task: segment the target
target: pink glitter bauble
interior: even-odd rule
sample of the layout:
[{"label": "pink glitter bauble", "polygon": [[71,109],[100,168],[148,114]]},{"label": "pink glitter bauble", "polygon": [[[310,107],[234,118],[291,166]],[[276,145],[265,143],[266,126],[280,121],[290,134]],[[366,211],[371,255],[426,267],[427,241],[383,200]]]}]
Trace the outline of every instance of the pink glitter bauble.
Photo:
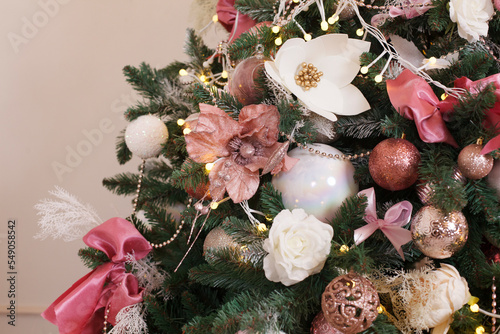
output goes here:
[{"label": "pink glitter bauble", "polygon": [[351,271],[349,274],[340,276],[331,281],[325,290],[322,296],[322,308],[325,319],[332,326],[344,334],[352,334],[359,333],[367,329],[378,316],[378,307],[380,303],[379,297],[377,291],[371,282],[367,279]]},{"label": "pink glitter bauble", "polygon": [[381,187],[388,190],[395,191],[408,188],[416,182],[418,178],[418,169],[421,159],[418,149],[411,143],[404,139],[399,139],[389,138],[381,142],[375,147],[370,155],[369,162],[369,171],[374,181]]},{"label": "pink glitter bauble", "polygon": [[493,167],[494,161],[493,157],[490,155],[484,155],[480,153],[483,147],[484,146],[476,144],[472,144],[463,148],[460,153],[457,160],[458,166],[460,170],[467,178],[475,180],[480,179],[484,177],[489,174]]},{"label": "pink glitter bauble", "polygon": [[329,324],[326,320],[324,316],[323,312],[320,312],[313,320],[311,324],[311,329],[310,333],[313,334],[341,334],[343,333],[339,331]]}]

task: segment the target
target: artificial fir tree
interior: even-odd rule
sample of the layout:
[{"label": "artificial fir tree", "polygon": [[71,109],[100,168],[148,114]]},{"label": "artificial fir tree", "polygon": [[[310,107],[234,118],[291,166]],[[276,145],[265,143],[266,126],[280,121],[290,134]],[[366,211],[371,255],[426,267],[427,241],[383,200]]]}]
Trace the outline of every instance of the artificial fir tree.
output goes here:
[{"label": "artificial fir tree", "polygon": [[[390,0],[386,1],[300,0],[294,1],[242,0],[217,2],[217,12],[230,37],[212,51],[193,30],[188,30],[185,48],[190,62],[175,62],[161,69],[125,66],[126,79],[144,99],[125,113],[130,124],[117,143],[118,162],[124,165],[135,154],[144,160],[138,174],[126,173],[105,179],[104,186],[120,195],[134,195],[132,216],[112,219],[89,232],[83,240],[90,246],[79,254],[94,271],[64,294],[43,315],[60,326],[62,333],[89,333],[103,330],[112,333],[400,333],[421,333],[434,328],[434,333],[476,333],[495,331],[497,321],[484,311],[496,312],[495,278],[500,278],[500,198],[498,124],[500,109],[500,34],[499,1],[486,0]],[[76,296],[83,291],[94,299],[83,304]],[[181,204],[182,212],[177,218],[171,207]],[[82,312],[70,309],[76,300]]]}]

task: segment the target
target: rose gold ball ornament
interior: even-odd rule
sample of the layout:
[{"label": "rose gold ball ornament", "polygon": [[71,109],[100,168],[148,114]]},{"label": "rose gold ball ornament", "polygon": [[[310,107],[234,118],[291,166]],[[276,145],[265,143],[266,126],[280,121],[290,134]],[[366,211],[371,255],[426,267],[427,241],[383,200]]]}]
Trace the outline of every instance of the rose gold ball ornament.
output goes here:
[{"label": "rose gold ball ornament", "polygon": [[411,230],[412,238],[415,244],[420,251],[427,256],[437,259],[443,259],[451,257],[465,245],[468,237],[468,224],[464,215],[459,211],[453,211],[447,214],[438,209],[433,206],[427,205],[422,208],[413,216],[411,224]]},{"label": "rose gold ball ornament", "polygon": [[[353,6],[350,4],[348,4],[339,14],[339,19],[343,21],[349,20],[355,17],[356,13],[354,10]],[[337,6],[334,6],[334,10],[336,10]]]},{"label": "rose gold ball ornament", "polygon": [[408,188],[416,182],[418,178],[418,167],[421,160],[420,154],[417,148],[411,143],[404,139],[399,139],[389,138],[379,143],[373,150],[369,159],[369,170],[373,179],[378,185],[387,190],[395,191]]},{"label": "rose gold ball ornament", "polygon": [[343,334],[327,322],[322,311],[312,320],[310,333],[313,334]]},{"label": "rose gold ball ornament", "polygon": [[256,103],[263,97],[263,90],[258,88],[255,82],[262,72],[264,68],[264,62],[269,59],[263,56],[261,52],[256,55],[248,58],[242,61],[237,65],[228,82],[228,90],[238,101],[244,105],[248,105]]},{"label": "rose gold ball ornament", "polygon": [[361,332],[367,329],[378,316],[377,308],[380,304],[378,293],[372,284],[369,280],[351,271],[349,274],[340,276],[334,279],[326,288],[322,296],[322,308],[324,316],[328,323],[343,334],[352,334]]},{"label": "rose gold ball ornament", "polygon": [[478,144],[471,144],[462,149],[458,157],[457,163],[459,168],[466,178],[475,180],[480,179],[484,177],[489,174],[493,167],[494,160],[492,156],[488,155],[483,155],[479,152],[482,150],[483,146]]}]

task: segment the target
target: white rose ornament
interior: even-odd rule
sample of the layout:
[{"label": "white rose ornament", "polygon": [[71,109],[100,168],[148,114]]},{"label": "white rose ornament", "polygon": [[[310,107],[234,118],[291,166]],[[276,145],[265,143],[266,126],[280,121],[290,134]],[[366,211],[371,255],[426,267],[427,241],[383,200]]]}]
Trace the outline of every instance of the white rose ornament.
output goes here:
[{"label": "white rose ornament", "polygon": [[456,268],[448,264],[441,264],[441,267],[433,271],[423,279],[416,281],[416,284],[423,284],[430,287],[425,296],[415,295],[408,302],[409,318],[415,317],[414,321],[424,321],[426,327],[432,328],[431,334],[446,334],[453,319],[453,314],[469,301],[471,297],[467,282],[459,273]]},{"label": "white rose ornament", "polygon": [[450,0],[449,7],[450,15],[450,19],[458,25],[458,32],[459,36],[465,39],[470,43],[477,42],[481,36],[486,36],[488,33],[488,22],[492,17],[494,13],[494,8],[491,0]]},{"label": "white rose ornament", "polygon": [[303,209],[294,209],[293,211],[287,210],[281,211],[275,218],[269,232],[269,238],[264,241],[263,249],[269,253],[264,259],[263,265],[266,277],[271,281],[276,282],[280,282],[286,286],[289,286],[300,282],[309,276],[320,272],[323,267],[329,253],[333,236],[333,228],[329,225],[320,221],[312,215],[307,215]]},{"label": "white rose ornament", "polygon": [[265,70],[271,78],[294,94],[308,109],[332,121],[337,121],[336,115],[356,115],[370,109],[369,103],[360,91],[351,82],[359,72],[360,66],[359,58],[363,52],[369,51],[370,43],[362,40],[348,38],[347,34],[327,34],[307,42],[300,38],[289,39],[283,44],[277,53],[274,61],[266,61]]}]

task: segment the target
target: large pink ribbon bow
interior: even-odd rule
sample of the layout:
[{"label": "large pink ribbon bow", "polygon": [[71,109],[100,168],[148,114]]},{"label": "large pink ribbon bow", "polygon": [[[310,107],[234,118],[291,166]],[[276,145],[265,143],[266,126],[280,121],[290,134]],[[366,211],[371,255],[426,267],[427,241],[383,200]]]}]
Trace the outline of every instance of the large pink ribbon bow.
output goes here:
[{"label": "large pink ribbon bow", "polygon": [[[484,127],[492,130],[498,135],[487,142],[488,143],[482,148],[481,154],[486,154],[496,150],[500,149],[500,73],[475,81],[470,80],[466,77],[462,77],[455,80],[453,87],[467,89],[471,94],[476,94],[486,87],[488,85],[493,84],[495,88],[496,101],[492,108],[486,112],[483,124]],[[453,108],[459,102],[454,96],[448,96],[440,105],[445,119],[449,117],[453,112]]]},{"label": "large pink ribbon bow", "polygon": [[411,233],[410,231],[402,227],[410,221],[412,209],[412,204],[407,201],[400,202],[392,206],[386,213],[383,219],[378,219],[376,209],[376,201],[374,187],[366,189],[358,193],[358,196],[365,195],[367,198],[367,207],[365,211],[364,219],[368,224],[359,228],[354,231],[354,239],[356,244],[358,245],[364,241],[378,229],[380,229],[393,245],[404,260],[404,254],[402,250],[402,246],[412,240]]},{"label": "large pink ribbon bow", "polygon": [[420,137],[425,143],[435,143],[444,142],[458,148],[458,146],[445,124],[439,108],[439,100],[428,83],[422,78],[416,75],[406,68],[396,79],[386,81],[388,94],[391,102],[394,107],[401,115],[410,120],[414,120]]},{"label": "large pink ribbon bow", "polygon": [[137,279],[133,274],[125,272],[125,262],[127,254],[133,254],[137,260],[146,256],[152,248],[145,238],[136,230],[132,223],[122,218],[112,218],[90,231],[84,236],[83,241],[89,246],[105,253],[111,261],[101,265],[75,283],[45,310],[41,316],[58,326],[61,334],[93,334],[102,332],[105,310],[109,309],[107,321],[115,326],[117,313],[124,307],[136,304],[142,301],[142,290],[138,285]]},{"label": "large pink ribbon bow", "polygon": [[218,16],[219,21],[230,34],[231,38],[230,42],[231,41],[238,38],[240,34],[249,30],[256,25],[257,22],[252,19],[248,16],[240,13],[234,8],[235,0],[219,0],[216,7],[216,11]]}]

